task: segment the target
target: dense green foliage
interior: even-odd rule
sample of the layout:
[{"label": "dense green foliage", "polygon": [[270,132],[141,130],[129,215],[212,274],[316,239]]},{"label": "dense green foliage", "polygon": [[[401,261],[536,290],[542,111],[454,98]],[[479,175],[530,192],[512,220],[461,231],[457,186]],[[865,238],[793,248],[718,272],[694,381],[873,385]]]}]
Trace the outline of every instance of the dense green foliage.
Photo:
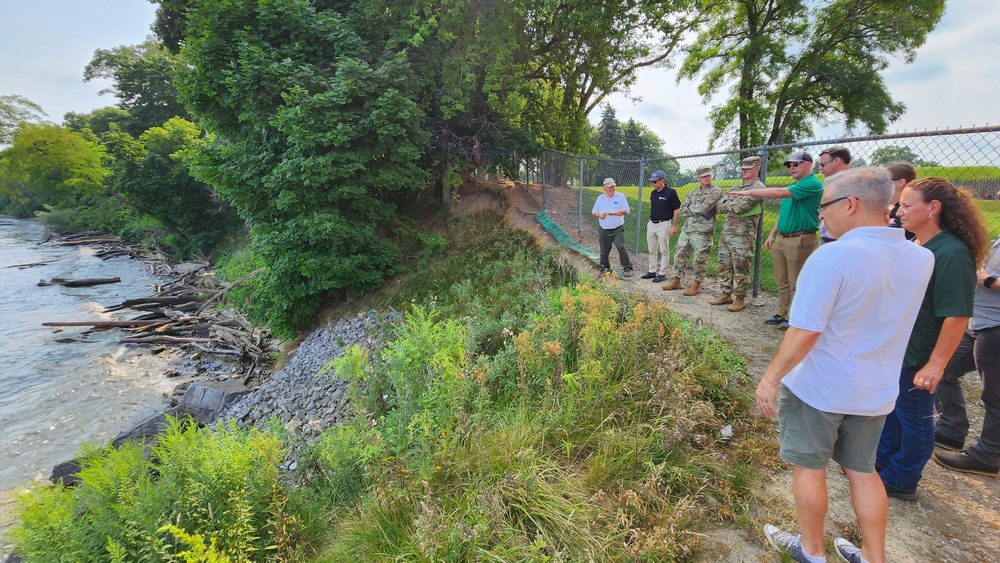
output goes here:
[{"label": "dense green foliage", "polygon": [[113,158],[111,167],[114,173],[109,183],[112,190],[127,201],[135,210],[155,219],[165,226],[168,233],[162,242],[184,255],[200,252],[204,253],[221,246],[226,238],[240,231],[242,223],[229,205],[218,198],[210,187],[191,176],[188,165],[191,155],[205,142],[201,137],[202,132],[197,125],[176,116],[159,127],[148,128],[137,138],[117,129],[110,130],[101,137]]},{"label": "dense green foliage", "polygon": [[904,112],[905,106],[892,98],[880,74],[893,58],[910,63],[943,14],[945,0],[823,0],[728,0],[703,2],[705,22],[680,69],[679,79],[701,79],[699,91],[707,102],[721,93],[725,100],[709,113],[714,128],[708,146],[733,146],[745,148],[784,143],[812,136],[813,126],[841,119],[849,131],[861,124],[873,133],[881,133]]},{"label": "dense green foliage", "polygon": [[45,208],[64,209],[93,202],[103,193],[103,181],[109,172],[104,165],[105,148],[68,129],[53,125],[24,124],[14,132],[13,146],[0,153],[0,212],[19,217],[29,217]]},{"label": "dense green foliage", "polygon": [[188,35],[183,52],[192,65],[181,74],[179,87],[190,108],[216,135],[202,147],[196,159],[195,173],[232,204],[249,227],[251,248],[267,268],[250,282],[259,293],[259,312],[279,335],[288,336],[311,318],[325,292],[336,289],[362,291],[376,288],[395,270],[401,253],[387,235],[397,222],[396,208],[414,198],[429,176],[417,165],[428,138],[419,126],[423,113],[411,97],[415,78],[402,55],[384,51],[358,35],[346,17],[332,10],[319,10],[302,0],[288,3],[204,2],[188,12]]},{"label": "dense green foliage", "polygon": [[204,556],[195,561],[223,560],[224,555],[235,561],[263,561],[286,560],[301,548],[300,524],[281,483],[279,465],[284,455],[283,444],[274,434],[223,426],[213,431],[173,420],[148,457],[140,444],[129,443],[119,448],[88,452],[83,459],[79,487],[40,486],[18,495],[19,524],[11,532],[19,553],[26,562],[180,561],[184,551],[201,550]]},{"label": "dense green foliage", "polygon": [[714,522],[734,520],[747,496],[758,444],[751,440],[733,445],[718,434],[729,423],[743,436],[755,425],[740,385],[749,384],[744,365],[707,331],[695,329],[660,307],[609,294],[602,288],[588,283],[550,291],[523,332],[509,331],[504,350],[467,368],[461,325],[450,319],[440,320],[416,307],[388,345],[369,364],[367,351],[356,349],[337,363],[339,372],[363,383],[361,415],[353,430],[330,433],[317,448],[316,457],[328,489],[353,492],[359,510],[341,513],[322,559],[379,558],[537,560],[667,560],[688,558],[699,549],[699,530]]},{"label": "dense green foliage", "polygon": [[178,101],[174,78],[177,67],[183,64],[183,60],[166,50],[155,40],[149,39],[142,44],[121,46],[110,49],[97,49],[91,61],[84,69],[84,80],[106,79],[111,81],[111,85],[100,92],[104,94],[111,93],[118,99],[118,108],[129,112],[119,122],[119,127],[135,137],[152,127],[161,126],[173,117],[189,118],[184,106]]}]

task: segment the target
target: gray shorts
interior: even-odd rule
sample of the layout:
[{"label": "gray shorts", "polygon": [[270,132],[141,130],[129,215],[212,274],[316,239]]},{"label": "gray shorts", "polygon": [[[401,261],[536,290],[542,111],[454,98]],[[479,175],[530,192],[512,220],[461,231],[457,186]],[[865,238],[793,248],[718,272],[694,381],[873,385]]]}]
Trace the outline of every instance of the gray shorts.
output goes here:
[{"label": "gray shorts", "polygon": [[780,391],[778,415],[780,427],[780,457],[790,463],[812,469],[825,469],[831,458],[846,469],[865,473],[873,473],[877,448],[886,416],[865,416],[831,413],[818,410],[803,402],[782,384]]}]

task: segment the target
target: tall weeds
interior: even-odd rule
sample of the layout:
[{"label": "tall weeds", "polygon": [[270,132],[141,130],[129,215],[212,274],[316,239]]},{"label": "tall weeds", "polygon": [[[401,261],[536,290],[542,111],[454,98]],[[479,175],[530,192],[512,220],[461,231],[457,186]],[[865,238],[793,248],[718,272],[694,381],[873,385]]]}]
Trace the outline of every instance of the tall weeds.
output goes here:
[{"label": "tall weeds", "polygon": [[[343,511],[323,560],[552,560],[671,560],[688,558],[700,550],[701,529],[714,522],[737,518],[748,497],[753,467],[735,455],[741,437],[756,431],[744,387],[750,384],[744,365],[714,334],[684,322],[655,302],[639,301],[592,282],[546,291],[520,332],[508,334],[496,353],[475,355],[461,347],[468,343],[452,319],[437,320],[433,310],[415,306],[390,343],[376,355],[357,348],[335,364],[336,372],[358,384],[359,416],[355,431],[329,435],[313,454],[330,490],[351,488],[338,480],[337,452],[359,451],[355,437],[366,433],[364,454],[348,460],[348,466],[367,468],[345,479],[367,486],[354,511]],[[727,424],[735,430],[731,440],[720,433]]]},{"label": "tall weeds", "polygon": [[295,516],[286,510],[287,498],[280,479],[279,464],[283,457],[283,445],[271,434],[224,425],[213,432],[174,419],[149,456],[139,444],[129,443],[117,450],[90,451],[84,458],[77,488],[39,487],[22,493],[17,500],[20,523],[10,531],[20,555],[26,562],[107,561],[122,558],[127,561],[289,561],[300,538]]}]

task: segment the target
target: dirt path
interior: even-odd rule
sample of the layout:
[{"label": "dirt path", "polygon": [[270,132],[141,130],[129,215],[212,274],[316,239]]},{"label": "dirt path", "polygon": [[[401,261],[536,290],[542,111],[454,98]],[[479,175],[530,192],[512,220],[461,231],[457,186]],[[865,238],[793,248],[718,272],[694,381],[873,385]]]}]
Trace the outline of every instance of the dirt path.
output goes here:
[{"label": "dirt path", "polygon": [[[931,460],[925,470],[916,502],[890,499],[886,557],[889,562],[1000,562],[1000,479],[959,473],[943,469]],[[750,372],[758,381],[780,344],[783,333],[762,321],[776,312],[776,297],[765,294],[751,301],[752,306],[739,313],[731,313],[720,307],[708,305],[708,301],[719,294],[718,286],[710,280],[700,296],[684,297],[679,291],[663,292],[657,284],[635,278],[620,281],[627,289],[662,301],[687,318],[717,330],[748,363]],[[777,561],[777,554],[767,549],[760,528],[765,519],[794,531],[790,465],[770,475],[770,481],[761,483],[758,493],[759,503],[752,510],[751,527],[744,529],[719,529],[709,535],[709,541],[716,542],[712,561]],[[826,523],[828,561],[837,560],[830,546],[835,535],[859,539],[846,479],[832,463],[827,473],[830,503]],[[585,215],[583,228],[577,233],[577,191],[566,188],[550,188],[546,195],[546,205],[551,219],[562,226],[580,242],[592,248],[596,246],[597,235],[594,223]],[[536,234],[546,245],[555,241],[537,223],[535,215],[541,208],[541,190],[536,186],[516,185],[507,189],[511,202],[511,218],[516,225]],[[983,412],[978,378],[971,375],[965,378],[972,428],[969,436],[978,436],[982,423]],[[645,271],[647,255],[633,257],[637,274]],[[589,268],[596,274],[596,267],[585,259],[570,259],[582,269]],[[612,252],[612,266],[617,257]]]}]

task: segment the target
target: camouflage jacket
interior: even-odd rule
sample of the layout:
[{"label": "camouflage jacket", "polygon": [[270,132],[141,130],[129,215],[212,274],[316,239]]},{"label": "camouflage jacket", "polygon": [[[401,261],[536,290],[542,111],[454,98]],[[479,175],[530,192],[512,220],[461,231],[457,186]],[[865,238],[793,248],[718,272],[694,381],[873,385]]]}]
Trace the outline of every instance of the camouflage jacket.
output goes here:
[{"label": "camouflage jacket", "polygon": [[[721,198],[717,205],[718,211],[725,214],[722,232],[734,234],[747,234],[756,232],[756,223],[762,211],[760,205],[764,198],[757,196],[747,196],[731,195],[727,191]],[[755,189],[763,189],[767,187],[758,179],[750,183],[745,183],[731,189],[730,191],[737,191]]]},{"label": "camouflage jacket", "polygon": [[707,188],[703,190],[700,186],[689,193],[682,202],[679,211],[681,216],[685,217],[684,229],[690,232],[713,232],[715,228],[715,222],[717,210],[716,206],[723,194],[722,190],[713,183]]}]

